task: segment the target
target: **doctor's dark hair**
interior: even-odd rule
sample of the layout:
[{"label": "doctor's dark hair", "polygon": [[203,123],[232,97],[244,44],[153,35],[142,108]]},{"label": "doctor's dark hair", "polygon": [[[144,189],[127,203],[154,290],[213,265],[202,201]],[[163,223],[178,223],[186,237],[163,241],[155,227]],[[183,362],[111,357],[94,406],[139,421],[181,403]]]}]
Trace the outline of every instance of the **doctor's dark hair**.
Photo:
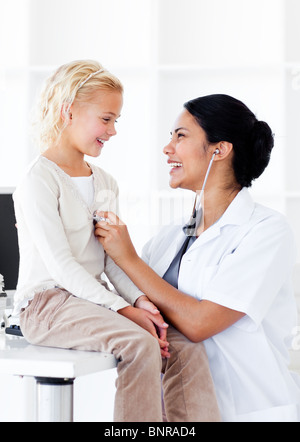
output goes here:
[{"label": "doctor's dark hair", "polygon": [[233,168],[237,182],[243,187],[250,187],[253,180],[259,177],[263,172],[267,166],[270,160],[271,152],[274,146],[274,137],[270,128],[267,123],[258,120],[254,114],[247,106],[240,101],[227,95],[217,94],[198,98],[187,102],[183,105],[189,113],[194,117],[206,134],[208,143],[215,144],[222,141],[226,141],[232,143],[234,152],[233,163]]}]

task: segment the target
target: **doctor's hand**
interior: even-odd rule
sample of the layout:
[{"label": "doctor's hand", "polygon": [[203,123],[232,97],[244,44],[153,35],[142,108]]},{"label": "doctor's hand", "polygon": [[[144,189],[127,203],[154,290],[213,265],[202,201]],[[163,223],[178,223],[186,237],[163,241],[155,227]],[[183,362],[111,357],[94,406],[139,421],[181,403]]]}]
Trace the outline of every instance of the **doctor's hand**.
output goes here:
[{"label": "doctor's hand", "polygon": [[126,317],[140,326],[150,333],[154,338],[156,338],[160,347],[162,357],[169,358],[170,356],[168,349],[169,344],[163,334],[160,335],[161,331],[166,329],[168,326],[165,324],[163,319],[160,314],[153,314],[146,310],[130,306],[129,306],[122,309],[118,310],[118,314]]},{"label": "doctor's hand", "polygon": [[107,221],[109,222],[103,221],[98,222],[95,227],[95,235],[107,254],[115,261],[115,263],[121,267],[122,262],[127,262],[133,258],[137,257],[137,254],[131,240],[126,226],[118,217],[118,216],[111,212],[100,212],[99,215],[109,220]]}]

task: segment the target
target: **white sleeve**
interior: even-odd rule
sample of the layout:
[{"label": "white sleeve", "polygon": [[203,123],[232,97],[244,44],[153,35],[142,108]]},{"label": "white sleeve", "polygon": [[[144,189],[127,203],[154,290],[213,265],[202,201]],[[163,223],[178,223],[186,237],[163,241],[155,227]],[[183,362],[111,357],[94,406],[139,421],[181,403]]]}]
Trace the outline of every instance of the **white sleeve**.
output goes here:
[{"label": "white sleeve", "polygon": [[105,273],[116,290],[126,301],[132,305],[134,305],[135,301],[140,297],[145,294],[139,290],[122,269],[116,265],[114,261],[107,255],[105,257]]},{"label": "white sleeve", "polygon": [[59,187],[53,178],[35,174],[36,175],[28,175],[18,190],[18,203],[23,214],[25,223],[37,250],[49,273],[55,282],[60,286],[64,288],[77,297],[82,298],[116,311],[129,305],[123,298],[108,290],[103,286],[78,263],[73,256],[59,213]]},{"label": "white sleeve", "polygon": [[153,238],[152,238],[145,244],[142,250],[142,254],[141,257],[144,262],[148,265],[149,265],[150,261],[151,248],[153,240]]},{"label": "white sleeve", "polygon": [[231,254],[226,256],[219,265],[214,276],[206,288],[202,298],[246,314],[258,325],[264,318],[274,301],[278,293],[291,275],[295,259],[295,248],[293,235],[289,227],[283,218],[279,217],[275,219],[267,219],[257,224],[243,239],[237,248]]}]

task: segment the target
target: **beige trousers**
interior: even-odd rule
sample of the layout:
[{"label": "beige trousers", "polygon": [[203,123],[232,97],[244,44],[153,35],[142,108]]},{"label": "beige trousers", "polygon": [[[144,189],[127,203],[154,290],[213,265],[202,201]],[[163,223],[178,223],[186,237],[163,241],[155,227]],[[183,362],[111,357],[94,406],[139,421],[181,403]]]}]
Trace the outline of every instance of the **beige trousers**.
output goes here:
[{"label": "beige trousers", "polygon": [[168,339],[170,346],[171,358],[162,361],[158,342],[152,335],[128,319],[112,311],[82,299],[77,298],[63,289],[51,289],[37,294],[20,316],[21,329],[25,338],[32,344],[62,348],[113,353],[118,360],[114,420],[118,422],[162,422],[161,385],[161,370],[164,374],[163,383],[165,410],[168,422],[182,422],[219,421],[220,417],[205,350],[203,344],[194,344],[173,328],[169,328]]}]

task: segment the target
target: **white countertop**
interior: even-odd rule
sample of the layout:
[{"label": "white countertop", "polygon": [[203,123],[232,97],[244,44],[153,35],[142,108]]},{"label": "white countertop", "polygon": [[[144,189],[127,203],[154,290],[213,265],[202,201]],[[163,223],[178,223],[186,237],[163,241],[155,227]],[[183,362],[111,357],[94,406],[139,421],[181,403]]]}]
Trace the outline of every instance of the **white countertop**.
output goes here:
[{"label": "white countertop", "polygon": [[26,376],[64,378],[74,378],[117,367],[117,362],[114,356],[110,354],[86,351],[69,350],[31,345],[23,338],[7,335],[1,331],[0,336],[0,374],[8,374]]}]

